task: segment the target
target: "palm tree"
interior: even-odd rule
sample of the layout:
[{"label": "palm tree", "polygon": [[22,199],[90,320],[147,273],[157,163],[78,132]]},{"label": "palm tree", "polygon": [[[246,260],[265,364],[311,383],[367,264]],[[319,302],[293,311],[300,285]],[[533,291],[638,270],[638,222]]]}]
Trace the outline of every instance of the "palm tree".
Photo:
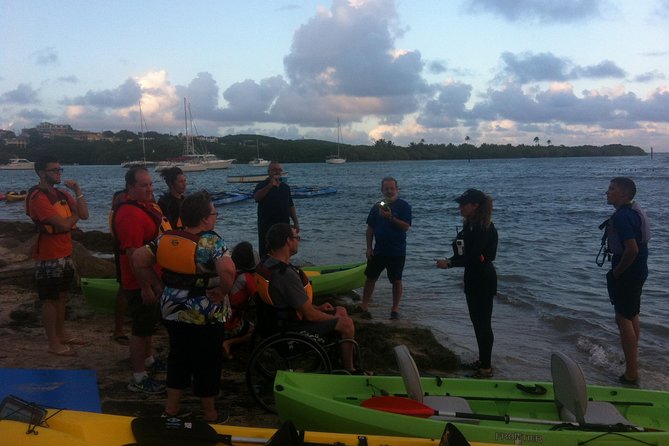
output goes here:
[{"label": "palm tree", "polygon": [[547,141],[547,145],[549,145],[549,147],[552,143],[552,142],[549,138]]},{"label": "palm tree", "polygon": [[465,136],[465,143],[468,143],[470,141],[470,137],[468,136],[469,135]]},{"label": "palm tree", "polygon": [[538,136],[535,136],[533,140],[535,144],[535,145],[539,145],[539,142],[540,140]]}]

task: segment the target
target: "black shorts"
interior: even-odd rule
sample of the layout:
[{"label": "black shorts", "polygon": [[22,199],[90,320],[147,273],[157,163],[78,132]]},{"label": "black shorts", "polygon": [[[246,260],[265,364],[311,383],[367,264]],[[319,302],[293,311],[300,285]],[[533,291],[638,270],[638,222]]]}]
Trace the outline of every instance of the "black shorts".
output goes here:
[{"label": "black shorts", "polygon": [[159,302],[149,305],[145,305],[142,301],[141,290],[125,290],[128,301],[128,312],[132,320],[131,329],[132,336],[145,337],[152,336],[160,319]]},{"label": "black shorts", "polygon": [[368,260],[365,272],[366,277],[372,280],[377,280],[384,269],[386,269],[388,279],[391,283],[402,280],[403,269],[405,264],[405,256],[395,256],[375,255],[370,259]]},{"label": "black shorts", "polygon": [[627,278],[621,279],[615,279],[611,271],[606,274],[607,282],[607,287],[610,300],[614,308],[616,313],[621,315],[626,319],[631,320],[640,313],[640,299],[643,286],[645,282],[645,278],[639,279],[631,279]]},{"label": "black shorts", "polygon": [[69,256],[63,258],[37,261],[35,265],[35,282],[39,300],[56,300],[60,297],[60,293],[67,291],[72,283],[74,276],[74,267],[72,258]]}]

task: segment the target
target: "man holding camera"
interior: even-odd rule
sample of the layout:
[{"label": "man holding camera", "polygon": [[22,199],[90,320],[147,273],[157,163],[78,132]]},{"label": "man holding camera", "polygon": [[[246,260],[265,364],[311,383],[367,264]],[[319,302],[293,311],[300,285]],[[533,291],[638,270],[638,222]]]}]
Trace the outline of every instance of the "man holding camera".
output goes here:
[{"label": "man holding camera", "polygon": [[[368,308],[369,302],[374,291],[375,285],[382,271],[386,268],[388,279],[392,285],[393,302],[390,315],[391,320],[399,320],[399,305],[403,291],[402,276],[406,254],[406,233],[411,228],[412,213],[411,206],[405,201],[398,197],[399,190],[397,180],[391,177],[386,177],[382,179],[381,188],[384,199],[373,206],[367,217],[366,242],[366,248],[367,266],[365,272],[367,278],[364,286],[361,307],[361,318],[366,319],[372,318]],[[372,248],[374,239],[376,242]]]},{"label": "man holding camera", "polygon": [[258,249],[261,257],[268,252],[265,240],[265,236],[270,227],[276,223],[289,223],[292,218],[295,233],[299,233],[300,229],[295,207],[291,196],[290,187],[285,183],[281,181],[281,176],[283,172],[281,164],[277,161],[272,161],[268,167],[268,177],[256,185],[253,197],[257,204],[257,223],[259,244]]}]

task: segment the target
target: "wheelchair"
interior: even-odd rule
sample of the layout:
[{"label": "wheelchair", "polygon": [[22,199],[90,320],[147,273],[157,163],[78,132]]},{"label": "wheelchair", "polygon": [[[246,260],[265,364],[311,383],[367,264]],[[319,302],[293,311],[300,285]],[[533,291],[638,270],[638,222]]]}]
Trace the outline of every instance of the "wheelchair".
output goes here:
[{"label": "wheelchair", "polygon": [[274,379],[279,369],[309,373],[349,373],[341,366],[340,346],[344,341],[353,343],[354,360],[356,367],[360,370],[360,354],[357,342],[352,339],[340,339],[337,333],[321,335],[285,328],[276,308],[264,302],[255,295],[256,319],[256,328],[251,344],[252,351],[246,368],[246,381],[248,390],[255,401],[268,412],[276,413],[274,402]]}]

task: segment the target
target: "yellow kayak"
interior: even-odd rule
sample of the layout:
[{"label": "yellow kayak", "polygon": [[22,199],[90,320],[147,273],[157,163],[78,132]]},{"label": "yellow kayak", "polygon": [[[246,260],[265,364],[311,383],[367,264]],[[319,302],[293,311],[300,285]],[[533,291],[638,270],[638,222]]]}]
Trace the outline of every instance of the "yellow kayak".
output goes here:
[{"label": "yellow kayak", "polygon": [[[45,421],[38,426],[30,425],[26,422],[0,419],[0,438],[5,445],[68,446],[122,446],[137,442],[130,425],[135,419],[131,417],[65,410],[60,411],[49,410]],[[288,445],[297,444],[327,446],[327,445],[348,446],[366,445],[371,446],[439,446],[439,440],[404,437],[398,437],[317,432],[305,432],[304,443],[286,442],[285,436],[279,440],[275,437],[274,442],[267,443],[277,433],[276,429],[204,424],[211,427],[217,433],[226,436],[219,439],[220,444],[244,445],[259,444],[275,444]],[[190,441],[188,437],[177,433],[166,440],[170,445],[181,444],[188,446],[193,443],[204,444],[196,440]],[[473,446],[487,446],[482,443],[469,443]],[[153,421],[160,420],[152,417]],[[164,420],[178,420],[173,418]]]}]

